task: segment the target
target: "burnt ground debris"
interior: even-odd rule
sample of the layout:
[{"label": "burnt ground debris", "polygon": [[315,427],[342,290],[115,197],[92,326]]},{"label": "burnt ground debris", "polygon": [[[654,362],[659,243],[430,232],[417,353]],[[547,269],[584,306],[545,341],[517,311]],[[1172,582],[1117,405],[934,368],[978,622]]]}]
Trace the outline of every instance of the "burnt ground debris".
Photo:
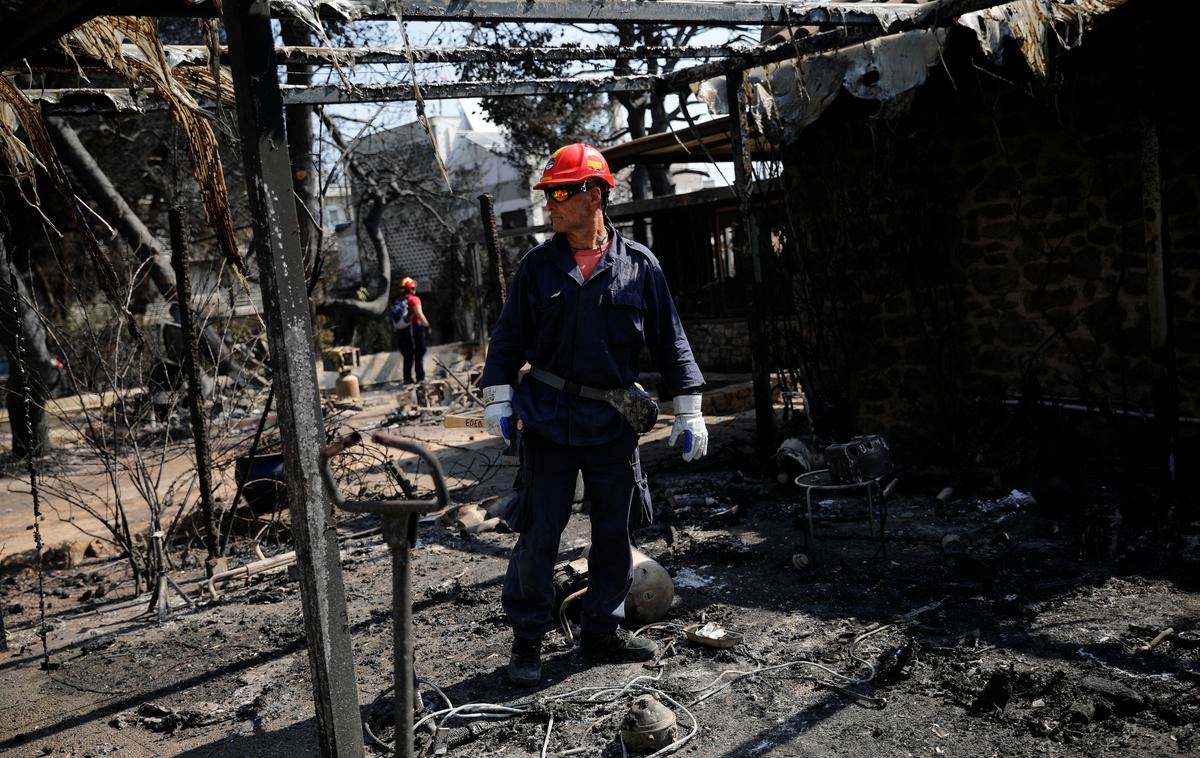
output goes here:
[{"label": "burnt ground debris", "polygon": [[[865,506],[854,499],[815,498],[816,541],[806,549],[798,519],[804,499],[749,455],[753,417],[718,418],[712,427],[723,447],[700,467],[686,467],[656,438],[643,447],[660,518],[636,533],[638,545],[674,575],[677,598],[665,624],[714,621],[746,636],[743,646],[719,651],[689,643],[675,627],[644,631],[669,646],[661,668],[638,665],[585,666],[559,632],[547,639],[545,683],[531,692],[510,687],[502,675],[510,639],[499,604],[499,588],[512,533],[465,534],[435,523],[421,525],[421,545],[412,553],[417,675],[439,686],[452,703],[535,704],[538,714],[507,720],[447,721],[430,755],[539,755],[551,711],[555,716],[548,755],[583,747],[582,754],[620,756],[620,708],[552,699],[580,687],[622,687],[636,676],[661,676],[654,685],[686,703],[710,691],[718,674],[807,660],[855,680],[876,666],[872,681],[855,684],[803,663],[743,677],[691,707],[699,731],[681,753],[702,756],[803,755],[1188,755],[1200,751],[1200,652],[1194,644],[1200,609],[1195,589],[1179,582],[1178,534],[1161,525],[1129,525],[1120,507],[1151,494],[1139,486],[1095,478],[1078,496],[1090,507],[1059,512],[993,487],[937,504],[935,486],[903,485],[891,499],[886,548],[867,538]],[[51,671],[42,671],[35,629],[37,601],[29,574],[4,579],[11,649],[0,660],[6,695],[0,707],[0,750],[13,755],[298,756],[312,753],[315,731],[297,584],[281,572],[226,586],[223,601],[176,614],[163,626],[138,618],[146,599],[129,599],[120,561],[96,559],[49,574]],[[342,545],[361,712],[380,737],[388,740],[391,667],[390,558],[380,537],[368,534]],[[574,515],[563,540],[563,558],[575,558],[587,541],[586,517]],[[440,451],[450,465],[493,447],[483,440],[463,440]],[[468,494],[475,499],[503,490],[509,475],[502,472]],[[713,507],[673,507],[689,493],[714,498]],[[361,517],[340,524],[344,534],[361,533],[373,523]],[[421,686],[426,712],[441,707],[439,695]],[[1148,650],[1148,643],[1167,627],[1176,631]],[[810,561],[798,570],[792,558],[803,550]],[[682,732],[693,723],[677,709]]]}]

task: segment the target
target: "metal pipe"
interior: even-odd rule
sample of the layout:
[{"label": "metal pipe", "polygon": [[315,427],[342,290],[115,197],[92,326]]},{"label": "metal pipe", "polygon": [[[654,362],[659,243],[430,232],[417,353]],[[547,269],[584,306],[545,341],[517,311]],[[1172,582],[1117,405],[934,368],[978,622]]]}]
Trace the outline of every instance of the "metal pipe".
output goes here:
[{"label": "metal pipe", "polygon": [[[580,93],[653,92],[662,82],[661,77],[649,75],[598,79],[550,78],[511,82],[483,81],[421,83],[420,89],[423,100],[454,99],[469,97],[507,97],[574,94]],[[101,115],[117,113],[135,113],[165,110],[167,105],[149,90],[86,88],[22,90],[27,98],[41,106],[45,113],[55,115]],[[406,102],[415,100],[416,94],[411,83],[393,84],[362,84],[349,87],[340,84],[304,85],[280,85],[284,106],[384,102]]]},{"label": "metal pipe", "polygon": [[402,758],[412,758],[414,751],[413,737],[415,689],[414,674],[415,668],[412,617],[410,560],[418,517],[414,514],[402,517],[386,515],[383,520],[385,538],[392,552],[393,618],[393,666],[394,684],[393,715],[395,726],[395,741],[396,755]]},{"label": "metal pipe", "polygon": [[383,432],[376,432],[372,437],[373,441],[384,446],[412,453],[430,465],[435,491],[435,499],[413,499],[410,488],[402,483],[401,487],[408,499],[399,500],[356,501],[343,499],[328,467],[328,457],[358,443],[360,438],[357,432],[337,440],[325,450],[322,473],[331,500],[340,508],[354,512],[377,513],[382,516],[383,534],[392,554],[393,578],[393,650],[395,745],[396,754],[405,758],[414,757],[413,734],[413,711],[415,694],[410,565],[411,549],[415,544],[418,515],[444,508],[449,499],[444,475],[439,461],[423,445]]},{"label": "metal pipe", "polygon": [[[534,79],[516,82],[480,81],[421,83],[420,88],[421,97],[426,100],[478,97],[508,97],[554,95],[587,93],[652,92],[663,79],[653,75],[638,75],[587,79],[563,78]],[[328,104],[370,102],[401,102],[414,100],[416,96],[412,83],[355,85],[349,88],[339,84],[330,84],[301,87],[281,86],[285,105],[306,104]]]}]

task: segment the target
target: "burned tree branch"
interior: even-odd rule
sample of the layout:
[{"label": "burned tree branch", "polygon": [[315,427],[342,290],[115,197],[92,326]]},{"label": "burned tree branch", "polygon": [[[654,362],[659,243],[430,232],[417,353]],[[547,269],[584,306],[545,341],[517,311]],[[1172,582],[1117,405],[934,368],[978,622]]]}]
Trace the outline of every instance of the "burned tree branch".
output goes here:
[{"label": "burned tree branch", "polygon": [[391,280],[390,258],[381,224],[383,211],[386,201],[384,192],[370,172],[365,169],[354,154],[354,145],[348,142],[332,118],[320,110],[319,115],[335,144],[341,151],[348,170],[361,185],[367,188],[367,201],[371,206],[362,222],[375,253],[377,266],[383,283],[381,291],[368,301],[345,298],[332,298],[318,304],[316,310],[318,314],[336,317],[343,316],[380,316],[385,313],[389,303]]},{"label": "burned tree branch", "polygon": [[[177,301],[175,276],[168,264],[170,255],[128,204],[81,141],[72,127],[60,119],[47,119],[47,127],[58,154],[101,208],[107,218],[113,222],[126,242],[146,265],[148,276],[159,293],[168,301]],[[201,332],[203,341],[212,358],[223,371],[238,371],[242,366],[212,327],[206,326]]]}]

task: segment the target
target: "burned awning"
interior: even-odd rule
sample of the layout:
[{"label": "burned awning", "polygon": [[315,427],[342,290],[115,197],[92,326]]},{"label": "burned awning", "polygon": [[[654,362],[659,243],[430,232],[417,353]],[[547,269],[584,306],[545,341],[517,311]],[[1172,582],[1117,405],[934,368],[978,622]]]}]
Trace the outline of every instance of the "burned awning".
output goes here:
[{"label": "burned awning", "polygon": [[[641,164],[668,164],[711,161],[728,162],[733,160],[731,128],[731,120],[728,115],[697,124],[692,127],[650,135],[619,144],[603,150],[606,160],[614,171],[627,166]],[[754,160],[768,159],[770,151],[770,143],[761,135],[755,134],[752,140],[751,148]]]}]

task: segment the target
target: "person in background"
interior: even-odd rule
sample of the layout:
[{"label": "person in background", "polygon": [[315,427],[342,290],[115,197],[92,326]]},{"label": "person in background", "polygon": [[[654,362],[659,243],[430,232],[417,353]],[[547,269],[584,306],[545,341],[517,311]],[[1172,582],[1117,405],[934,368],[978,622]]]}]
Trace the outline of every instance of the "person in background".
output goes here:
[{"label": "person in background", "polygon": [[426,349],[426,339],[430,324],[423,311],[420,298],[416,295],[417,281],[411,277],[404,277],[400,283],[400,297],[391,305],[390,314],[395,333],[395,342],[397,350],[403,355],[403,378],[405,384],[412,384],[415,370],[415,381],[419,383],[425,380],[425,374],[423,362]]},{"label": "person in background", "polygon": [[[524,255],[492,335],[481,383],[486,404],[485,421],[489,433],[507,438],[521,425],[521,466],[517,476],[518,493],[506,509],[505,520],[521,535],[512,553],[502,591],[502,603],[515,636],[507,674],[515,685],[534,686],[542,679],[541,650],[543,636],[555,626],[553,568],[559,554],[561,534],[570,516],[577,475],[581,471],[589,497],[592,544],[589,560],[588,589],[582,600],[580,655],[591,661],[646,661],[658,655],[656,643],[620,629],[633,568],[628,524],[633,508],[648,509],[649,495],[638,452],[638,430],[604,398],[609,391],[638,388],[638,354],[644,346],[661,374],[658,390],[663,399],[673,398],[675,417],[670,443],[683,439],[684,460],[692,461],[706,454],[708,435],[701,412],[703,377],[694,359],[660,264],[648,248],[619,234],[604,214],[615,181],[601,152],[593,146],[579,143],[559,149],[549,160],[535,189],[545,191],[545,210],[556,235]],[[527,362],[531,373],[518,385],[518,373]]]}]

